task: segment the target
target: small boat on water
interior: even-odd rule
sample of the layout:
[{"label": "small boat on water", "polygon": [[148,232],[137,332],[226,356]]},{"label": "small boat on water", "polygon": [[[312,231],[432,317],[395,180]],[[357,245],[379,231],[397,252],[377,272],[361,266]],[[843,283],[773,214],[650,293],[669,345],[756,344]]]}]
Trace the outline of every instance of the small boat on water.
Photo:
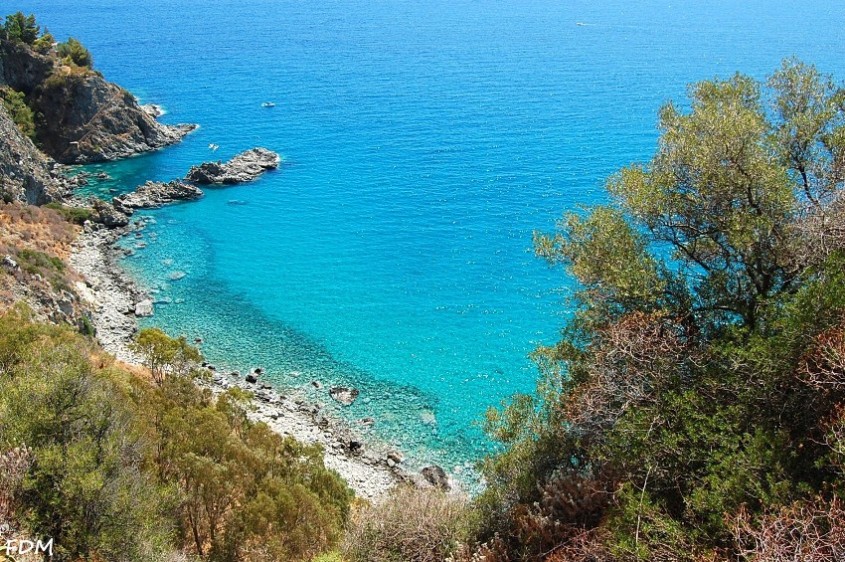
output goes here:
[{"label": "small boat on water", "polygon": [[277,105],[273,102],[264,102],[260,105],[265,108],[272,108],[276,106]]},{"label": "small boat on water", "polygon": [[213,144],[209,144],[208,147],[210,150],[215,151],[219,148],[219,145],[212,143]]}]

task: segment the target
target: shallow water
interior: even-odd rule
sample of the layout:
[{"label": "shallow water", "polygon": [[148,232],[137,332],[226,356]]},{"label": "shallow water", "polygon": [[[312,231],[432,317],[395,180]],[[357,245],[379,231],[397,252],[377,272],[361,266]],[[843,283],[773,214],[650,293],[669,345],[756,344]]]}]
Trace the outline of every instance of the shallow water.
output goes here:
[{"label": "shallow water", "polygon": [[231,156],[256,145],[281,152],[285,165],[252,185],[208,190],[202,201],[151,212],[157,222],[126,245],[145,244],[125,264],[157,293],[157,313],[149,322],[205,341],[203,350],[212,362],[243,370],[262,364],[277,383],[307,387],[310,381],[353,384],[363,391],[358,403],[342,412],[351,419],[374,415],[377,435],[411,452],[412,463],[437,462],[449,468],[476,460],[491,445],[474,424],[486,409],[515,392],[532,390],[536,372],[526,355],[540,342],[552,343],[567,314],[568,283],[562,271],[550,270],[530,254],[532,230],[550,228],[563,211],[604,201],[603,179],[625,164],[646,159],[656,146],[656,111],[667,98],[682,99],[687,83],[740,70],[760,78],[773,70],[784,56],[796,55],[844,78],[845,4],[815,0],[798,2],[661,0],[592,2],[451,0],[298,2],[287,0],[107,2],[103,0],[25,1],[14,7],[35,12],[59,39],[74,34],[93,51],[96,66],[109,78],[167,109],[166,122],[198,122],[202,127],[181,145],[157,154],[99,167],[115,178],[92,189],[104,195],[128,190],[147,179],[165,180],[184,175],[192,163]]}]

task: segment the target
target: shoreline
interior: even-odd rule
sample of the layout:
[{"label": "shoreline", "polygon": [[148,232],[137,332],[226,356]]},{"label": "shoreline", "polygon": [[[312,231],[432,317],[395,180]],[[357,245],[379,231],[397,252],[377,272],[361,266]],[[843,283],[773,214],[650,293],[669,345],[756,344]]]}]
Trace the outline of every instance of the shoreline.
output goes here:
[{"label": "shoreline", "polygon": [[[210,376],[205,380],[196,381],[197,386],[208,388],[216,396],[232,387],[239,387],[252,393],[250,419],[266,423],[273,430],[307,444],[319,443],[323,447],[325,465],[339,473],[358,496],[371,501],[382,497],[398,483],[407,482],[419,486],[431,486],[421,475],[408,473],[401,466],[402,454],[364,440],[343,422],[325,415],[321,404],[310,402],[292,392],[284,392],[262,381],[250,384],[242,377],[217,371],[214,366],[203,364]],[[128,226],[115,229],[85,227],[74,243],[68,264],[86,280],[78,283],[76,289],[92,311],[92,322],[96,330],[96,337],[103,349],[125,364],[141,365],[141,358],[127,347],[137,330],[137,318],[151,299],[123,269],[119,262],[125,253],[114,245],[124,236],[144,228],[146,220],[133,220]]]}]

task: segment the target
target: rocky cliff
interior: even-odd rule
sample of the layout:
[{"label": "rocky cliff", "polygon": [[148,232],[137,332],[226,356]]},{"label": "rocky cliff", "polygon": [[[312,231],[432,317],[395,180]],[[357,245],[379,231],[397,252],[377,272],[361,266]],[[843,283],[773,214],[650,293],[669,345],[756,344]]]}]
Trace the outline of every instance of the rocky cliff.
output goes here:
[{"label": "rocky cliff", "polygon": [[84,163],[108,161],[158,149],[178,142],[195,127],[190,125],[171,126],[158,123],[154,115],[140,106],[130,92],[105,80],[98,72],[66,63],[53,53],[42,54],[19,42],[0,40],[0,85],[6,85],[25,94],[28,104],[36,114],[36,135],[42,150],[57,161],[63,163]]},{"label": "rocky cliff", "polygon": [[53,174],[54,163],[37,149],[29,138],[22,134],[0,103],[0,197],[7,201],[15,200],[39,206],[50,201],[57,195],[58,186]]}]

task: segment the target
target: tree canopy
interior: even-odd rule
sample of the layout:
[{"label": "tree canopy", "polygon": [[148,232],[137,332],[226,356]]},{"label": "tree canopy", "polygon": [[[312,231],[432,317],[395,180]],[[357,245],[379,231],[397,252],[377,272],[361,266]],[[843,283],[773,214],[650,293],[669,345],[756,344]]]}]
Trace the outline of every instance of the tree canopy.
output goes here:
[{"label": "tree canopy", "polygon": [[[507,408],[489,412],[488,429],[507,446],[504,452],[487,460],[484,469],[490,486],[478,502],[485,521],[481,535],[489,560],[680,560],[753,559],[775,550],[799,549],[777,525],[801,524],[800,515],[828,513],[821,526],[831,532],[845,529],[836,501],[845,491],[841,460],[845,381],[845,274],[843,191],[845,180],[845,90],[813,67],[790,58],[764,82],[740,74],[691,86],[688,110],[668,102],[659,113],[660,139],[650,162],[626,167],[608,180],[611,203],[565,216],[554,233],[535,234],[536,254],[564,268],[579,281],[575,315],[558,343],[536,350],[542,374],[537,396],[517,396]],[[821,540],[814,556],[845,547]]]}]

